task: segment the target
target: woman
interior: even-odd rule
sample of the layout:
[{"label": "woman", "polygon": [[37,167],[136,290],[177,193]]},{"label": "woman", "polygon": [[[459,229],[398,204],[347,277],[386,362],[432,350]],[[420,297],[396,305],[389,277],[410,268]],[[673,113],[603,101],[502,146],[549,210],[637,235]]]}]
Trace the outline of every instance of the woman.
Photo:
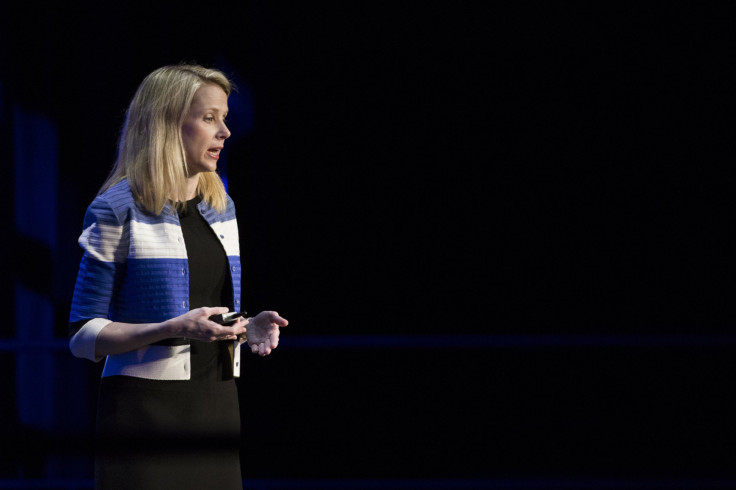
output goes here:
[{"label": "woman", "polygon": [[111,174],[87,210],[79,243],[84,248],[70,314],[70,348],[75,356],[96,361],[106,358],[100,386],[97,419],[96,488],[195,488],[242,489],[239,456],[240,415],[233,366],[241,342],[247,341],[252,352],[265,356],[278,346],[280,328],[289,323],[274,311],[264,311],[252,318],[238,317],[230,326],[213,322],[214,315],[241,311],[239,241],[234,206],[216,172],[217,160],[230,133],[225,123],[231,84],[223,72],[194,65],[176,65],[157,69],[143,80],[129,106],[119,144],[118,156]]}]

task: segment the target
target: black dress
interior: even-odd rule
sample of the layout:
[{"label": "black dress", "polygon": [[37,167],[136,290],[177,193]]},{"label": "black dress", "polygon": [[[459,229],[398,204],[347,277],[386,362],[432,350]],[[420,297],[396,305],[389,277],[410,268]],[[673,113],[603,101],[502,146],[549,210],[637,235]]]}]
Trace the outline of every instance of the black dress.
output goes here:
[{"label": "black dress", "polygon": [[[209,342],[189,341],[191,350],[191,380],[153,380],[124,376],[112,376],[101,379],[97,418],[97,445],[95,471],[95,484],[97,489],[193,489],[242,489],[239,452],[240,419],[237,389],[232,373],[228,342]],[[179,214],[189,261],[190,277],[190,304],[192,309],[202,306],[227,306],[232,309],[232,288],[225,252],[215,235],[196,207],[200,198],[186,202],[186,209]]]}]

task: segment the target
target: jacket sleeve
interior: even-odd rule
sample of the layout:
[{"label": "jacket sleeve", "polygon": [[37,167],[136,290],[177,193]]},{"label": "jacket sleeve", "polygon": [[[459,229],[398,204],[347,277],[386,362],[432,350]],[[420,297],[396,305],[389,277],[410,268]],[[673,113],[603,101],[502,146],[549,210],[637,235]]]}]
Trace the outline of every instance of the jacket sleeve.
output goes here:
[{"label": "jacket sleeve", "polygon": [[96,362],[103,358],[95,356],[95,345],[97,334],[110,322],[109,312],[117,277],[126,260],[129,240],[129,227],[127,221],[120,220],[111,205],[102,196],[98,196],[88,208],[84,220],[83,231],[78,241],[84,251],[79,268],[72,303],[69,322],[70,348],[73,354],[77,357],[89,359]]}]

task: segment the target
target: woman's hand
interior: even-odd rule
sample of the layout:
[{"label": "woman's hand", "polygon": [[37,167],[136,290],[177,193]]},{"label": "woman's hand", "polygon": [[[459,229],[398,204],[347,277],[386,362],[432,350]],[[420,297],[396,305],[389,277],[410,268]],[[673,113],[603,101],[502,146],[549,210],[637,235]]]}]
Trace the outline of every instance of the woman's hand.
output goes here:
[{"label": "woman's hand", "polygon": [[208,342],[220,340],[234,340],[246,333],[247,320],[241,317],[233,324],[229,326],[223,326],[209,320],[209,316],[228,312],[228,307],[202,307],[190,311],[182,315],[160,323],[136,324],[113,322],[106,325],[98,334],[95,341],[95,356],[99,358],[110,355],[128,352],[168,338],[183,337]]},{"label": "woman's hand", "polygon": [[236,340],[241,335],[246,333],[246,326],[248,323],[246,319],[239,317],[236,322],[228,326],[221,325],[209,319],[210,316],[229,312],[227,307],[202,307],[190,311],[184,315],[168,320],[172,323],[172,327],[176,332],[176,337],[185,337],[191,339],[207,342],[223,340]]},{"label": "woman's hand", "polygon": [[270,354],[272,350],[278,346],[280,331],[280,327],[288,326],[288,321],[280,316],[276,311],[264,311],[253,317],[248,320],[246,333],[247,341],[253,353],[263,356]]}]

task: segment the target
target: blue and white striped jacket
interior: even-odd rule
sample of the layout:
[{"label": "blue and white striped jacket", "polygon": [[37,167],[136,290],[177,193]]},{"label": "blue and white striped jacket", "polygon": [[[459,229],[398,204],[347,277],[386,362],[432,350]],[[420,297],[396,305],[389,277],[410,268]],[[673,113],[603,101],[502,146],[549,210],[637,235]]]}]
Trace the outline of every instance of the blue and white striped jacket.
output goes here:
[{"label": "blue and white striped jacket", "polygon": [[[152,214],[134,200],[127,180],[123,180],[96,197],[87,210],[79,243],[84,250],[73,297],[70,318],[70,349],[75,356],[100,362],[95,355],[95,341],[100,330],[111,322],[140,323],[161,322],[189,311],[189,271],[186,248],[177,213],[168,204],[159,216]],[[183,380],[190,378],[190,346],[186,345],[152,345],[127,353],[107,356],[102,376],[125,375],[151,379]],[[228,197],[226,211],[220,214],[203,202],[198,203],[198,208],[221,242],[228,258],[232,282],[233,300],[231,307],[240,311],[241,273],[238,231],[233,201]]]}]

